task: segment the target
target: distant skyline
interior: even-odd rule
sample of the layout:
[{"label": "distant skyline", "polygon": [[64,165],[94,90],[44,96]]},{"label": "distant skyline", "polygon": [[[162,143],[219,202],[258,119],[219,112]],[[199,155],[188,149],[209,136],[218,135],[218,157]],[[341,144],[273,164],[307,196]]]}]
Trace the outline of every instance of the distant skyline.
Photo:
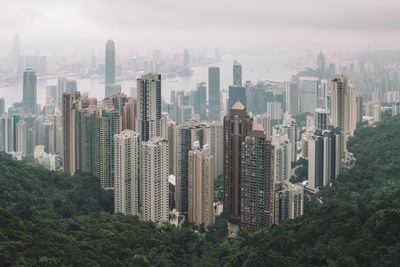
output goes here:
[{"label": "distant skyline", "polygon": [[248,49],[301,50],[318,49],[343,50],[396,49],[400,48],[400,2],[395,0],[369,1],[354,0],[349,2],[344,0],[332,1],[309,0],[291,1],[250,0],[245,2],[224,0],[215,1],[211,0],[195,1],[173,0],[167,1],[155,0],[141,1],[119,0],[111,1],[99,0],[71,1],[30,0],[1,0],[0,5],[0,45],[2,57],[11,51],[12,33],[21,34],[22,52],[69,54],[75,51],[88,52],[102,49],[106,40],[113,39],[120,51],[131,49],[142,50],[156,49],[218,47],[230,49]]}]

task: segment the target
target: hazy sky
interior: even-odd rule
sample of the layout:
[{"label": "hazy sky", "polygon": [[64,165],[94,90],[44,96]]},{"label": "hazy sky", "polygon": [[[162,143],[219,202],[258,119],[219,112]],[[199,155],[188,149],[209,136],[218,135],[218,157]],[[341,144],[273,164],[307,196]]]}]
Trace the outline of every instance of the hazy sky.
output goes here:
[{"label": "hazy sky", "polygon": [[81,48],[104,49],[105,40],[113,38],[120,47],[142,49],[195,47],[256,48],[272,48],[299,49],[311,48],[364,50],[369,47],[375,49],[400,49],[400,0],[392,0],[267,0],[141,0],[0,0],[0,45],[4,48],[9,47],[13,33],[20,33],[24,50],[39,51],[49,49]]}]

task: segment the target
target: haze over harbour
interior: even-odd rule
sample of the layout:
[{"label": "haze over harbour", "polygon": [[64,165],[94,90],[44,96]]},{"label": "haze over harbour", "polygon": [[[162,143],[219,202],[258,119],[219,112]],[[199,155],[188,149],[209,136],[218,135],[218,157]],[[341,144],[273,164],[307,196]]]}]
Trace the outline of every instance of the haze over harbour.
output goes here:
[{"label": "haze over harbour", "polygon": [[[221,72],[221,89],[227,90],[232,81],[232,63],[235,59],[243,65],[243,80],[258,81],[265,80],[282,81],[290,79],[291,75],[295,74],[296,70],[292,69],[287,66],[288,62],[295,61],[294,55],[287,55],[283,54],[279,55],[272,53],[241,55],[222,55],[221,62],[212,65],[220,66]],[[162,96],[163,100],[168,101],[172,90],[178,91],[182,90],[187,91],[195,90],[198,83],[203,81],[208,82],[208,77],[207,66],[197,66],[191,68],[193,71],[193,75],[186,77],[167,78],[162,80]],[[71,76],[67,78],[72,78],[77,80],[78,91],[89,93],[89,97],[95,97],[100,101],[104,96],[104,83],[99,79],[80,78],[75,76]],[[13,104],[11,103],[18,102],[22,97],[22,79],[17,83],[11,83],[6,86],[0,87],[0,93],[5,99],[6,109]],[[37,87],[38,99],[38,104],[44,105],[46,100],[46,86],[51,85],[57,85],[57,79],[42,79],[39,75]],[[120,81],[123,93],[131,97],[131,87],[136,87],[136,77],[132,77],[132,79]],[[136,97],[136,89],[134,93],[133,97]],[[227,97],[225,93],[222,97]]]}]

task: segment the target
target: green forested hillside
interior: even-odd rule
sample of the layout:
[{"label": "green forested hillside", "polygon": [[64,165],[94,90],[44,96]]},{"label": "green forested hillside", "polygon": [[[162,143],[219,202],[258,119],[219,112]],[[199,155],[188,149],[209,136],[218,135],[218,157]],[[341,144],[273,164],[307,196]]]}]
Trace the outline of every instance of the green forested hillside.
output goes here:
[{"label": "green forested hillside", "polygon": [[223,238],[226,228],[223,218],[218,219],[217,225],[204,235],[194,233],[188,229],[178,229],[166,223],[141,222],[136,217],[111,214],[112,208],[112,195],[99,189],[96,178],[84,175],[68,176],[15,161],[4,154],[0,155],[0,265],[9,266],[62,266],[171,266],[175,265],[188,266],[399,266],[400,256],[400,118],[392,118],[379,123],[376,127],[359,128],[347,146],[354,154],[356,162],[353,168],[347,171],[334,182],[332,187],[325,188],[315,197],[322,199],[323,205],[318,201],[313,202],[311,211],[298,219],[254,233],[242,233],[236,238]]}]

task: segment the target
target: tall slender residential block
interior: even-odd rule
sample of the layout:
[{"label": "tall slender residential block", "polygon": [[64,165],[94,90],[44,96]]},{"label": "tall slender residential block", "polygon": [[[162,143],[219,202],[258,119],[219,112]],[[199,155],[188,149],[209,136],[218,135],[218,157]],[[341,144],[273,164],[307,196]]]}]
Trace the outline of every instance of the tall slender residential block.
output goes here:
[{"label": "tall slender residential block", "polygon": [[128,129],[133,130],[137,129],[135,128],[137,113],[137,103],[136,98],[131,97],[128,101],[123,107],[123,123],[122,128],[123,130]]},{"label": "tall slender residential block", "polygon": [[345,153],[346,149],[346,130],[345,126],[347,121],[349,120],[349,116],[350,108],[348,102],[349,94],[348,81],[345,76],[339,76],[332,80],[331,103],[331,122],[333,126],[339,128],[341,136],[341,153],[342,153],[341,157],[344,158]]},{"label": "tall slender residential block", "polygon": [[264,132],[269,140],[270,136],[271,138],[271,117],[269,114],[265,113],[261,114],[256,115],[253,119],[255,124],[256,123],[259,124],[263,127],[264,131]]},{"label": "tall slender residential block", "polygon": [[274,145],[275,149],[274,148],[275,154],[274,156],[275,160],[275,165],[274,170],[275,177],[274,177],[276,181],[288,180],[291,176],[291,144],[289,140],[287,135],[278,134],[278,135],[272,136],[272,144]]},{"label": "tall slender residential block", "polygon": [[0,116],[2,116],[5,112],[5,102],[4,98],[0,98]]},{"label": "tall slender residential block", "polygon": [[234,59],[233,66],[233,85],[238,86],[242,86],[242,65],[238,62],[235,60]]},{"label": "tall slender residential block", "polygon": [[115,45],[113,40],[108,40],[106,44],[105,55],[105,83],[106,87],[108,85],[115,84]]},{"label": "tall slender residential block", "polygon": [[155,137],[149,141],[142,142],[141,147],[140,162],[140,182],[141,194],[142,216],[143,220],[159,221],[164,220],[168,220],[169,210],[169,194],[168,171],[169,167],[168,160],[168,141],[159,137]]},{"label": "tall slender residential block", "polygon": [[75,79],[69,80],[71,79],[67,79],[65,85],[65,92],[70,93],[78,91],[77,81]]},{"label": "tall slender residential block", "polygon": [[16,152],[18,152],[22,154],[22,155],[26,155],[27,154],[27,150],[26,145],[27,145],[26,132],[27,134],[26,124],[24,120],[19,120],[16,126],[17,136],[16,134],[17,139],[16,141],[17,147]]},{"label": "tall slender residential block", "polygon": [[245,108],[238,100],[232,108],[229,115],[224,117],[224,213],[227,215],[231,222],[240,223],[241,178],[242,148],[241,144],[245,139],[246,136],[250,135],[252,128],[253,120],[246,112]]},{"label": "tall slender residential block", "polygon": [[213,222],[213,203],[214,181],[214,160],[210,152],[208,145],[204,145],[202,150],[198,141],[195,141],[193,150],[190,150],[188,156],[188,165],[189,175],[188,182],[189,186],[188,195],[188,217],[189,221],[197,225],[210,226]]},{"label": "tall slender residential block", "polygon": [[271,226],[274,222],[274,149],[270,140],[267,139],[263,129],[260,125],[255,123],[250,136],[246,136],[242,145],[241,182],[241,197],[240,229],[244,231],[255,231],[262,228]]},{"label": "tall slender residential block", "polygon": [[13,121],[13,117],[4,114],[4,115],[0,117],[0,151],[9,152],[15,151],[14,150],[14,132]]},{"label": "tall slender residential block", "polygon": [[206,83],[204,82],[197,84],[197,91],[195,92],[194,107],[194,112],[198,114],[199,114],[200,120],[202,120],[202,121],[207,119],[207,106]]},{"label": "tall slender residential block", "polygon": [[208,84],[209,88],[208,89],[208,117],[209,121],[219,121],[220,119],[221,108],[220,91],[220,71],[219,67],[209,67],[208,70],[208,80],[209,78]]},{"label": "tall slender residential block", "polygon": [[341,145],[340,134],[338,130],[325,130],[323,131],[317,131],[308,139],[308,187],[313,190],[318,189],[330,184],[341,172],[341,159],[340,154]]},{"label": "tall slender residential block", "polygon": [[[169,153],[169,174],[174,176],[175,178],[176,172],[176,151],[177,153],[176,144],[176,140],[177,136],[176,131],[177,130],[176,125],[174,121],[170,120],[168,123],[168,135]],[[175,205],[176,204],[172,205],[175,206]],[[174,200],[175,202],[175,197]]]},{"label": "tall slender residential block", "polygon": [[286,117],[284,120],[283,125],[275,126],[274,130],[278,135],[287,136],[288,141],[290,144],[290,154],[291,152],[290,158],[291,162],[296,162],[297,152],[296,154],[297,146],[296,147],[297,139],[296,135],[297,131],[297,125],[294,119],[292,119],[290,115],[287,112],[285,115],[289,115],[290,116],[284,116]]},{"label": "tall slender residential block", "polygon": [[114,185],[113,174],[115,170],[113,156],[114,135],[120,133],[122,127],[121,118],[118,111],[115,109],[106,107],[101,110],[101,117],[99,117],[99,132],[100,138],[99,142],[100,168],[99,167],[100,174],[99,176],[100,180],[100,184],[103,189],[110,190],[114,189]]},{"label": "tall slender residential block", "polygon": [[37,78],[35,70],[29,68],[24,72],[23,81],[23,108],[24,114],[36,114],[37,112]]},{"label": "tall slender residential block", "polygon": [[223,175],[224,169],[224,129],[223,122],[219,121],[216,121],[208,123],[208,125],[210,129],[210,150],[215,162],[214,167],[215,165],[215,177],[220,176],[218,175]]},{"label": "tall slender residential block", "polygon": [[75,112],[73,109],[73,105],[76,100],[80,99],[80,92],[76,92],[72,93],[64,93],[63,96],[62,107],[63,113],[62,111],[63,117],[63,138],[62,136],[63,144],[63,151],[62,155],[63,161],[63,170],[72,174],[76,173],[75,172]]},{"label": "tall slender residential block", "polygon": [[357,122],[361,121],[361,113],[362,99],[358,91],[348,85],[347,77],[343,76],[339,76],[332,80],[331,103],[331,123],[335,128],[339,128],[341,136],[341,157],[344,158],[347,150],[346,147],[347,136],[351,136],[355,130]]},{"label": "tall slender residential block", "polygon": [[188,48],[184,49],[183,60],[183,64],[184,66],[188,66],[190,63],[190,57],[188,49],[186,49]]},{"label": "tall slender residential block", "polygon": [[316,109],[315,114],[315,125],[316,129],[321,130],[327,130],[329,125],[329,110],[323,109]]},{"label": "tall slender residential block", "polygon": [[316,96],[319,84],[319,79],[316,77],[300,77],[299,89],[300,93],[300,109],[302,113],[308,112],[309,113],[314,113],[314,112],[316,108]]},{"label": "tall slender residential block", "polygon": [[139,210],[139,156],[140,152],[139,147],[139,134],[131,130],[126,130],[114,136],[114,182],[115,186],[114,195],[114,212],[133,215],[137,215]]},{"label": "tall slender residential block", "polygon": [[88,106],[86,99],[80,101],[76,101],[73,110],[75,114],[75,153],[76,157],[75,164],[76,169],[84,173],[90,173],[95,176],[99,177],[100,175],[99,169],[100,163],[99,142],[100,138],[99,129],[99,120],[101,109],[96,106],[96,102],[94,100],[94,105]]},{"label": "tall slender residential block", "polygon": [[299,113],[299,94],[298,83],[296,82],[287,82],[286,85],[286,102],[287,112],[294,115]]},{"label": "tall slender residential block", "polygon": [[12,62],[14,74],[17,77],[19,77],[20,65],[20,36],[19,34],[15,34],[13,35],[12,48],[12,53],[11,58],[12,56]]},{"label": "tall slender residential block", "polygon": [[137,80],[137,128],[136,128],[140,135],[141,141],[147,141],[153,137],[160,136],[160,130],[161,108],[161,75],[159,74],[150,73],[142,76],[141,78]]},{"label": "tall slender residential block", "polygon": [[63,97],[63,93],[66,92],[66,85],[67,79],[64,77],[60,77],[59,79],[58,77],[57,88],[57,101],[55,101],[58,108],[58,110],[62,111]]},{"label": "tall slender residential block", "polygon": [[321,78],[325,77],[326,71],[326,61],[324,56],[321,50],[317,58],[317,70],[319,77],[320,78]]},{"label": "tall slender residential block", "polygon": [[182,125],[176,126],[176,147],[175,145],[176,153],[176,160],[175,164],[176,168],[176,190],[175,195],[176,203],[175,208],[183,215],[188,215],[188,190],[189,185],[188,178],[189,173],[188,168],[188,157],[189,151],[193,149],[194,142],[199,141],[200,147],[201,149],[205,143],[207,145],[209,139],[208,128],[206,125],[201,124],[197,121],[191,120]]},{"label": "tall slender residential block", "polygon": [[122,89],[121,85],[117,84],[107,84],[105,87],[105,97],[109,97],[109,96],[117,94],[121,94],[122,90]]}]

